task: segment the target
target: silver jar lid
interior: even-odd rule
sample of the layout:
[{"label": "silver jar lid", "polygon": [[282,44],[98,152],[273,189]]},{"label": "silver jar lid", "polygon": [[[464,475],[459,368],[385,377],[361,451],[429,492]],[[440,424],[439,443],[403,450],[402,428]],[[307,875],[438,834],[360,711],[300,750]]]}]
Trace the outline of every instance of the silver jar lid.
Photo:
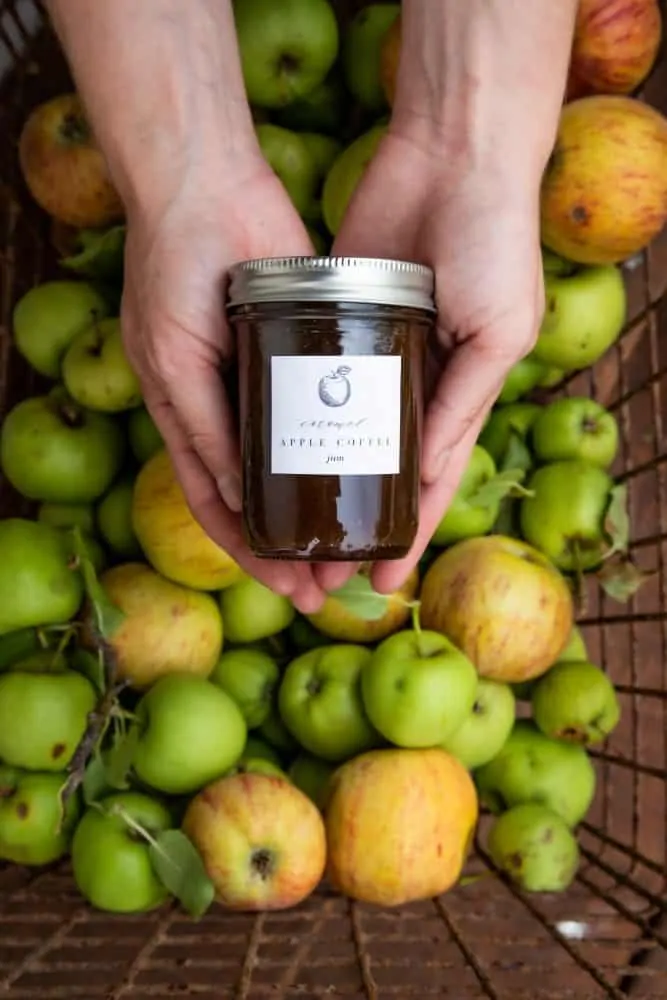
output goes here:
[{"label": "silver jar lid", "polygon": [[413,263],[389,259],[357,257],[298,257],[253,259],[234,265],[229,272],[228,307],[261,303],[300,302],[366,303],[434,311],[434,273],[429,267]]}]

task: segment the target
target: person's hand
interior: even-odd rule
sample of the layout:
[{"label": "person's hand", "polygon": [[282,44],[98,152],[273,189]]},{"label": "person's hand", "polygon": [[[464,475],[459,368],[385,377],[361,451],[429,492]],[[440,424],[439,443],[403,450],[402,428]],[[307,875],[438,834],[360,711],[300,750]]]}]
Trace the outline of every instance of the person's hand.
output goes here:
[{"label": "person's hand", "polygon": [[238,429],[221,381],[221,367],[231,359],[231,340],[224,313],[224,276],[232,263],[255,257],[313,253],[308,234],[278,179],[258,153],[236,163],[207,164],[205,171],[196,171],[156,207],[139,202],[129,211],[122,321],[126,351],[140,377],[146,404],[163,436],[192,511],[209,535],[236,559],[243,568],[277,592],[290,596],[300,611],[315,611],[325,599],[309,565],[257,559],[250,554],[242,536]]},{"label": "person's hand", "polygon": [[[510,367],[530,350],[538,331],[544,296],[539,237],[539,170],[502,162],[501,150],[494,168],[456,170],[437,147],[432,148],[391,127],[356,191],[334,246],[333,253],[397,258],[428,264],[436,271],[437,343],[429,359],[431,382],[423,435],[422,496],[418,536],[406,559],[375,564],[372,575],[374,587],[387,593],[399,587],[421,556],[456,489],[486,415],[496,399]],[[317,578],[328,590],[341,585],[354,569],[349,566],[317,567]]]}]

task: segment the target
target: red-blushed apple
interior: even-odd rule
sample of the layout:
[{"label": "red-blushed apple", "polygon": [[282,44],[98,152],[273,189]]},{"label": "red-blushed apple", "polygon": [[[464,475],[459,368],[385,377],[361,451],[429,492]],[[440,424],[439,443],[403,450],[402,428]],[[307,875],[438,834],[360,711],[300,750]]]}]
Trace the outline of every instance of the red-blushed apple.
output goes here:
[{"label": "red-blushed apple", "polygon": [[96,143],[80,98],[75,93],[60,95],[34,108],[24,124],[19,141],[19,159],[24,179],[35,201],[50,215],[69,225],[79,228],[101,228],[124,217],[124,208],[116,190],[109,177],[105,161]]},{"label": "red-blushed apple", "polygon": [[458,881],[474,834],[478,813],[477,795],[471,778],[461,763],[441,748],[417,750],[395,749],[371,751],[344,763],[331,778],[325,812],[328,852],[327,872],[332,885],[346,895],[363,902],[385,906],[397,906],[443,894]]},{"label": "red-blushed apple", "polygon": [[326,842],[324,825],[320,812],[307,796],[288,780],[258,773],[232,775],[215,782],[196,795],[187,808],[183,822],[183,829],[200,853],[207,872],[215,887],[218,901],[229,909],[255,911],[284,909],[297,905],[315,889],[323,875],[326,858]]},{"label": "red-blushed apple", "polygon": [[659,49],[662,32],[662,19],[658,0],[579,0],[565,97],[569,100],[593,94],[629,94],[639,86],[652,69]]},{"label": "red-blushed apple", "polygon": [[421,594],[421,621],[424,628],[442,632],[466,654],[483,677],[506,682],[517,682],[539,676],[553,664],[568,640],[573,621],[573,598],[567,582],[543,553],[521,541],[500,534],[461,541],[442,553],[429,568],[423,582]]},{"label": "red-blushed apple", "polygon": [[622,262],[643,250],[661,232],[667,217],[667,172],[664,166],[667,153],[667,120],[658,110],[643,102],[629,97],[604,95],[582,98],[565,105],[562,110],[555,145],[542,179],[541,194],[541,240],[547,248],[575,263],[598,265]]}]

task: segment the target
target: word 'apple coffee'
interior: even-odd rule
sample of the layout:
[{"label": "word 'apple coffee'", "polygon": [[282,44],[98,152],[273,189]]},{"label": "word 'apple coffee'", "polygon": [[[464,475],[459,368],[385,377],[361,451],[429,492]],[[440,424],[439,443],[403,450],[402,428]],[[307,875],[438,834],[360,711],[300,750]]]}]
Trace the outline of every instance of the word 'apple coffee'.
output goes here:
[{"label": "word 'apple coffee'", "polygon": [[237,337],[243,479],[243,514],[246,539],[256,556],[316,561],[392,559],[406,556],[415,538],[418,523],[424,351],[434,317],[434,276],[430,268],[406,262],[371,258],[301,257],[252,260],[235,265],[230,274],[228,313]]}]

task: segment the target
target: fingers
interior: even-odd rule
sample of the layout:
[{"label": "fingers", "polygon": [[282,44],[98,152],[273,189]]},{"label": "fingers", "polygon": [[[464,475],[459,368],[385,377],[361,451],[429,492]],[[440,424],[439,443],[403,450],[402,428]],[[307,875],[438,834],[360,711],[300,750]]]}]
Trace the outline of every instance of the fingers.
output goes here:
[{"label": "fingers", "polygon": [[422,476],[424,483],[435,483],[440,479],[453,451],[473,427],[480,425],[500,392],[509,369],[522,356],[522,346],[498,336],[497,341],[479,336],[470,338],[455,350],[437,384],[435,393],[426,410],[424,429]]},{"label": "fingers", "polygon": [[360,564],[351,562],[338,562],[334,563],[324,563],[316,564],[313,570],[316,581],[323,590],[330,592],[338,589],[344,585],[360,568]]},{"label": "fingers", "polygon": [[482,426],[484,417],[480,416],[473,424],[451,452],[443,467],[441,475],[437,481],[423,486],[422,491],[418,532],[410,552],[404,559],[377,563],[373,567],[371,578],[374,588],[382,593],[390,593],[400,588],[419,561],[427,547],[456,490]]}]

